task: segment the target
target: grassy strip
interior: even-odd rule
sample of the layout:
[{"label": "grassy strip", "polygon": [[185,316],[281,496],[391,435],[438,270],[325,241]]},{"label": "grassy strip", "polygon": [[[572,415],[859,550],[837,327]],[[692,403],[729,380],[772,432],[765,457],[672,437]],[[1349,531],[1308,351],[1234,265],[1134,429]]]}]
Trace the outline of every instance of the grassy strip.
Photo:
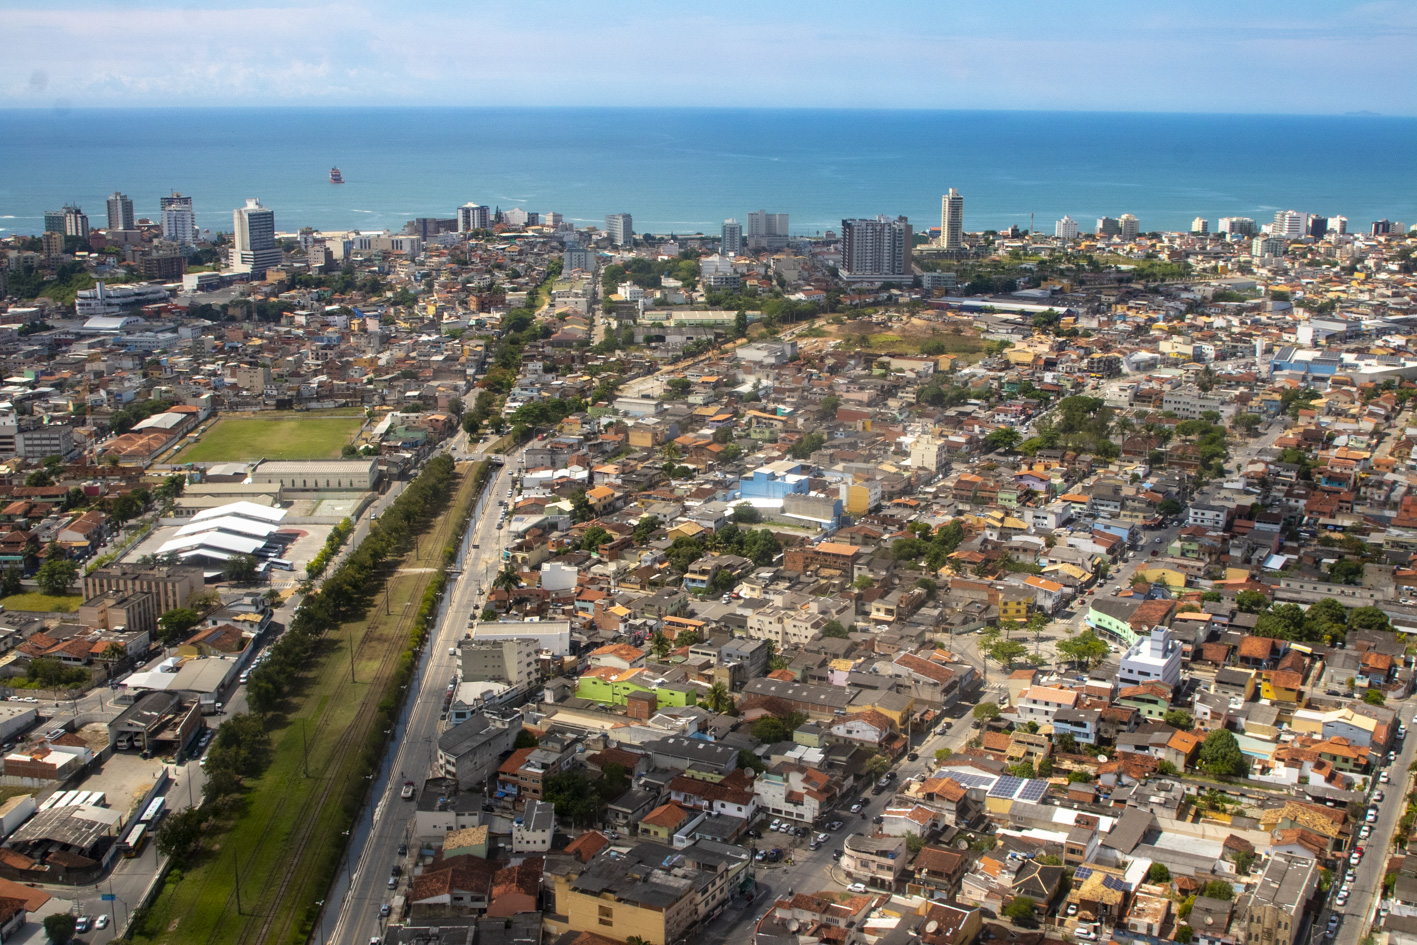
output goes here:
[{"label": "grassy strip", "polygon": [[[445,570],[456,554],[457,538],[465,527],[488,472],[486,463],[461,474],[448,515],[432,515],[436,525],[421,546],[397,563],[406,568],[436,567],[435,571],[396,570],[387,582],[387,602],[382,592],[325,634],[326,648],[315,658],[287,717],[267,715],[272,729],[273,759],[258,783],[229,810],[220,809],[207,832],[221,839],[196,857],[180,883],[170,881],[150,912],[133,923],[137,940],[159,942],[306,941],[319,911],[314,901],[324,894],[342,866],[344,837],[367,798],[369,774],[375,769],[433,620],[445,581]],[[240,862],[243,911],[235,914],[233,860]],[[353,670],[357,683],[349,683],[350,653],[340,641],[347,635],[356,642]],[[313,810],[305,803],[333,782],[333,788]],[[354,740],[341,745],[340,736],[353,728]],[[282,891],[281,880],[288,875],[295,877]]]}]

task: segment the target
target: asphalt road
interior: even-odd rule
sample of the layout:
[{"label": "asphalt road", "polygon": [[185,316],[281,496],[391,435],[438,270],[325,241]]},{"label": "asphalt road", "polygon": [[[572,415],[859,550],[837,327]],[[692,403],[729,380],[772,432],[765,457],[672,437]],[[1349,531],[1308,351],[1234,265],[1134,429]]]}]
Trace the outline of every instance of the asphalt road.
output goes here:
[{"label": "asphalt road", "polygon": [[[508,497],[517,465],[498,466],[483,492],[463,544],[462,571],[445,600],[444,613],[413,684],[416,690],[401,731],[395,733],[396,746],[390,763],[380,769],[371,822],[357,827],[345,875],[330,894],[340,903],[325,912],[318,940],[359,945],[382,933],[387,920],[379,916],[380,906],[406,890],[417,847],[412,838],[414,805],[399,796],[405,779],[421,784],[424,778],[436,774],[436,741],[442,730],[440,719],[446,686],[456,671],[456,658],[447,652],[466,631],[470,617],[477,612],[482,592],[501,565],[501,549],[511,533],[496,528],[500,519],[498,501]],[[395,891],[387,887],[393,865],[401,864],[406,872]],[[401,843],[410,843],[409,853],[401,858],[397,851]]]},{"label": "asphalt road", "polygon": [[1358,839],[1356,830],[1350,848],[1361,845],[1366,853],[1357,867],[1349,898],[1344,906],[1336,906],[1336,899],[1343,879],[1336,873],[1328,901],[1314,921],[1314,942],[1322,935],[1330,914],[1339,914],[1340,922],[1334,938],[1334,945],[1356,945],[1367,933],[1375,914],[1385,869],[1390,853],[1389,847],[1399,821],[1403,815],[1410,776],[1408,769],[1417,753],[1417,739],[1412,738],[1410,730],[1417,707],[1405,705],[1399,708],[1399,716],[1409,728],[1409,737],[1404,740],[1394,764],[1385,767],[1392,781],[1387,785],[1379,784],[1376,770],[1369,794],[1381,789],[1385,795],[1384,800],[1378,804],[1379,814],[1372,833],[1366,840]]}]

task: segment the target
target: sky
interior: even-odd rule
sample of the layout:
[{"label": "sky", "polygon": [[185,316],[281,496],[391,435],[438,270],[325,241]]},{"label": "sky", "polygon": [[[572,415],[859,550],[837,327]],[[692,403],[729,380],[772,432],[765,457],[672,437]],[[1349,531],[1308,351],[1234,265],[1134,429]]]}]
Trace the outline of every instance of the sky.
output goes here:
[{"label": "sky", "polygon": [[879,2],[723,0],[710,4],[636,0],[437,0],[293,0],[281,4],[262,0],[5,0],[0,9],[0,108],[319,105],[690,106],[1059,110],[1417,115],[1417,3],[1326,0],[1053,0]]}]

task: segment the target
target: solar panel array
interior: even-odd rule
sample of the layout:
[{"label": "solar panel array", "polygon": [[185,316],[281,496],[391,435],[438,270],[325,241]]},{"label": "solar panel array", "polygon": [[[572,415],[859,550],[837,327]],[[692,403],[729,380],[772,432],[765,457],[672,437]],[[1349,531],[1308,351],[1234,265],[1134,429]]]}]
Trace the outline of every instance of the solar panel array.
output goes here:
[{"label": "solar panel array", "polygon": [[1118,877],[1108,875],[1103,878],[1103,886],[1114,891],[1126,892],[1130,890],[1130,885],[1122,879]]},{"label": "solar panel array", "polygon": [[1092,875],[1093,869],[1087,866],[1078,866],[1074,872],[1074,882],[1078,883],[1086,879]]},{"label": "solar panel array", "polygon": [[965,771],[959,771],[951,769],[943,769],[940,776],[953,779],[968,789],[986,789],[992,786],[997,779],[991,775],[986,775]]},{"label": "solar panel array", "polygon": [[1024,783],[1024,779],[1014,776],[1006,775],[1001,777],[992,789],[988,791],[988,796],[998,798],[1013,798],[1019,789]]},{"label": "solar panel array", "polygon": [[1024,785],[1018,796],[1018,800],[1027,802],[1036,803],[1040,802],[1047,792],[1049,785],[1047,781],[1041,780],[1028,780]]}]

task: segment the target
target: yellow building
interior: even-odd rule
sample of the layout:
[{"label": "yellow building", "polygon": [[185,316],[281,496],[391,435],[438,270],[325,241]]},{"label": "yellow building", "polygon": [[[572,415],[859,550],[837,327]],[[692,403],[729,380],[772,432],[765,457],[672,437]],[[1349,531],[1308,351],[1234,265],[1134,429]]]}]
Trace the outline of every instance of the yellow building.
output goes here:
[{"label": "yellow building", "polygon": [[854,516],[862,516],[868,514],[880,505],[882,492],[881,485],[878,480],[867,480],[855,482],[844,487],[845,494],[845,505],[847,513]]}]

